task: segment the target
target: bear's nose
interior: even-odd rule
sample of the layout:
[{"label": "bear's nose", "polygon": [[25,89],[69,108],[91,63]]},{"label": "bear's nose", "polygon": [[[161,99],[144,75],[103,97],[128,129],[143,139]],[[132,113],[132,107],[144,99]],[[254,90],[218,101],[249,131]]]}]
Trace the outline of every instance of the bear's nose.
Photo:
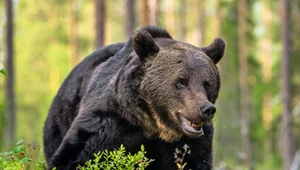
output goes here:
[{"label": "bear's nose", "polygon": [[205,105],[203,105],[205,106],[201,108],[201,111],[204,119],[209,120],[213,118],[216,111],[216,109],[214,105],[210,103],[209,103]]}]

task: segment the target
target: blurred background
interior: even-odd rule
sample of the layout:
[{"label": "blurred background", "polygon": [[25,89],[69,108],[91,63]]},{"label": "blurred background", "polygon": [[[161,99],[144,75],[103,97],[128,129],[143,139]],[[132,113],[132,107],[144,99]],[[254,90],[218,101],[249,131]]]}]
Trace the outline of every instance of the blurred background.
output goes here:
[{"label": "blurred background", "polygon": [[226,55],[218,64],[222,81],[221,91],[217,103],[217,112],[214,122],[215,126],[214,147],[214,169],[265,169],[274,170],[279,169],[294,170],[299,169],[300,159],[300,10],[300,0],[116,0],[112,1],[106,0],[2,0],[0,4],[0,69],[6,70],[7,76],[0,74],[0,151],[9,150],[12,145],[21,138],[27,143],[42,147],[42,128],[51,102],[63,81],[73,67],[89,54],[99,47],[113,43],[125,41],[131,36],[133,31],[145,25],[157,25],[163,27],[176,39],[190,43],[196,46],[207,46],[217,37],[223,37],[227,43]]}]

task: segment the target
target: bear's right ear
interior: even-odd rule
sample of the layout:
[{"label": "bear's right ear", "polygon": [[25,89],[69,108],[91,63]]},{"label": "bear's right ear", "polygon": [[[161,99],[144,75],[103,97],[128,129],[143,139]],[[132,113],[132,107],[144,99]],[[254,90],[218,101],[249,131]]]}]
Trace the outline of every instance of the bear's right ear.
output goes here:
[{"label": "bear's right ear", "polygon": [[140,58],[141,60],[145,60],[147,57],[152,56],[158,53],[159,51],[159,47],[157,46],[149,32],[148,32],[144,30],[138,30],[133,37],[133,46],[136,53]]}]

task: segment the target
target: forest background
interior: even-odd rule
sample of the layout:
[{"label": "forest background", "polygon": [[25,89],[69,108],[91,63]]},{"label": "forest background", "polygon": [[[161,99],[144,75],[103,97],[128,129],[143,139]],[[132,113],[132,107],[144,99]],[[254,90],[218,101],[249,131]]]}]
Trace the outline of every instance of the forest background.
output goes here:
[{"label": "forest background", "polygon": [[214,121],[215,126],[214,147],[214,169],[299,169],[300,159],[300,20],[300,0],[116,0],[112,1],[104,0],[69,0],[65,1],[57,0],[2,0],[0,4],[0,69],[6,70],[6,76],[0,74],[0,151],[9,150],[17,140],[22,139],[31,145],[42,146],[42,129],[51,102],[63,81],[73,67],[89,54],[99,47],[113,43],[125,41],[131,36],[133,31],[145,25],[158,25],[169,31],[173,38],[190,43],[196,46],[205,46],[211,43],[215,37],[223,37],[227,43],[226,55],[218,65],[222,81],[221,91],[217,103],[217,111]]}]

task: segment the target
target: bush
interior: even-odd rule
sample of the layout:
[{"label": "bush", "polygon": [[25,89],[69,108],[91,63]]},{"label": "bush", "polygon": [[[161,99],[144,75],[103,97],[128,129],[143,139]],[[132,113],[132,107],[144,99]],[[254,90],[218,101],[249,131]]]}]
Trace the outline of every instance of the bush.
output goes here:
[{"label": "bush", "polygon": [[108,169],[115,170],[125,170],[123,169],[130,170],[143,170],[154,160],[150,159],[149,159],[145,156],[146,152],[143,145],[141,146],[141,150],[137,153],[133,155],[130,153],[126,154],[126,152],[125,148],[122,144],[118,150],[116,150],[110,151],[106,150],[93,155],[96,157],[92,160],[87,161],[84,166],[80,166],[79,164],[78,169],[81,170],[104,170]]},{"label": "bush", "polygon": [[[122,144],[119,149],[111,151],[106,150],[94,154],[95,159],[87,161],[84,165],[78,165],[77,170],[106,170],[108,169],[113,170],[145,170],[148,165],[155,160],[146,157],[146,152],[142,144],[140,151],[132,155],[131,153],[126,153],[125,147]],[[13,148],[12,151],[0,153],[0,170],[32,170],[30,169],[39,170],[45,170],[46,168],[44,159],[39,160],[32,158],[39,152],[40,148],[29,145],[24,144],[23,140],[19,140]],[[176,148],[174,155],[175,162],[179,170],[183,170],[187,164],[184,161],[185,156],[191,152],[188,146],[184,145],[185,146],[181,149]],[[57,168],[52,168],[54,170]]]},{"label": "bush", "polygon": [[0,169],[3,170],[27,170],[31,169],[38,170],[42,170],[46,169],[45,166],[45,161],[43,160],[37,160],[33,159],[33,156],[38,153],[39,149],[39,147],[34,147],[30,145],[24,145],[23,140],[19,140],[13,148],[12,151],[0,153]]}]

